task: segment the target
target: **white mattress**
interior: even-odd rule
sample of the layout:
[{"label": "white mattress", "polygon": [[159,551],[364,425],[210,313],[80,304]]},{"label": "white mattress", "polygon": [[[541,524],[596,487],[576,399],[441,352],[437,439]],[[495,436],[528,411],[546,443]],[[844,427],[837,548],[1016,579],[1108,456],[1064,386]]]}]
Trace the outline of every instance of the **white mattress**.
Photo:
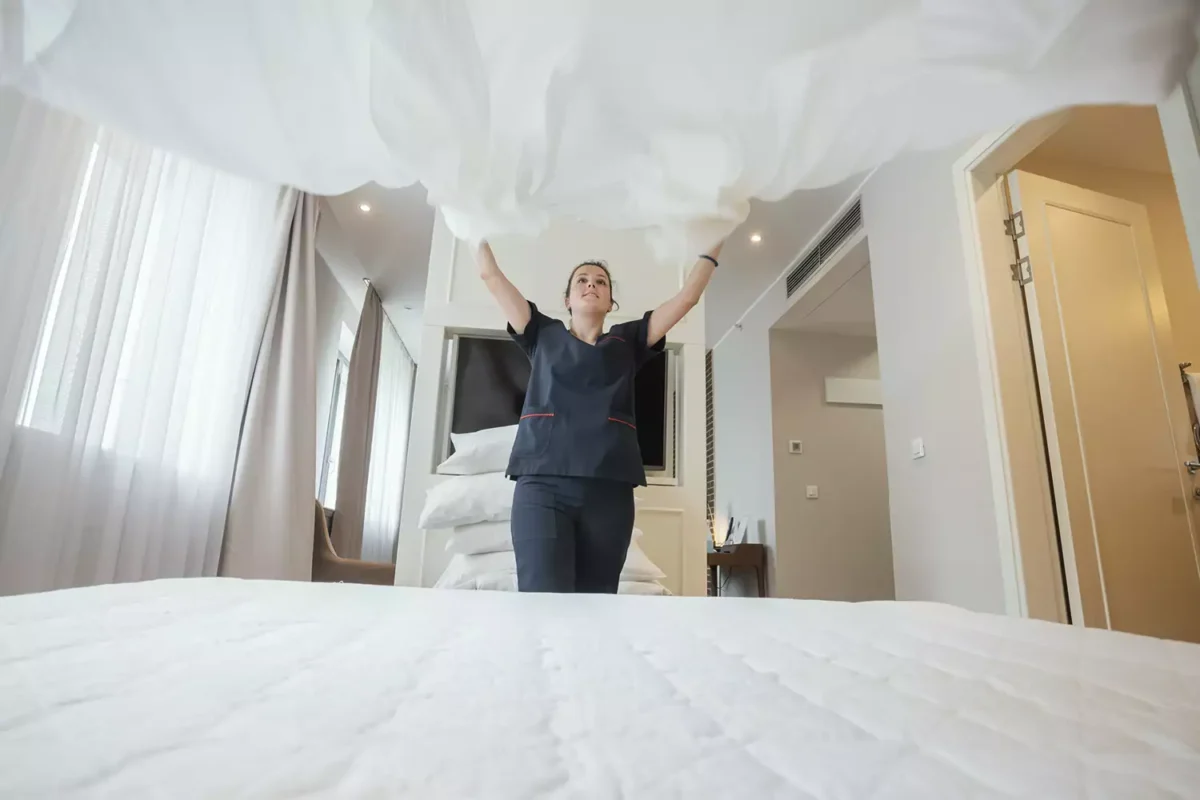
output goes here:
[{"label": "white mattress", "polygon": [[841,605],[794,601],[525,595],[347,586],[196,580],[96,588],[0,600],[0,797],[385,796],[423,798],[660,798],[1131,797],[1200,796],[1200,647],[968,613],[939,606],[899,604]]}]

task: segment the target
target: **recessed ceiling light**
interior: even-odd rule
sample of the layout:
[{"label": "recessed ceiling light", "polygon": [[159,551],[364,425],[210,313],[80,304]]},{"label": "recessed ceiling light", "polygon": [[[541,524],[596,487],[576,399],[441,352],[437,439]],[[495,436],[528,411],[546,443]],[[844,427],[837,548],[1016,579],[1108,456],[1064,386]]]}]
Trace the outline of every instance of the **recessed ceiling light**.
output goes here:
[{"label": "recessed ceiling light", "polygon": [[359,210],[364,213],[367,213],[371,211],[371,206],[367,203],[361,203],[359,206]]},{"label": "recessed ceiling light", "polygon": [[762,242],[762,237],[761,233],[756,232],[751,234],[749,238],[750,242],[756,244]]}]

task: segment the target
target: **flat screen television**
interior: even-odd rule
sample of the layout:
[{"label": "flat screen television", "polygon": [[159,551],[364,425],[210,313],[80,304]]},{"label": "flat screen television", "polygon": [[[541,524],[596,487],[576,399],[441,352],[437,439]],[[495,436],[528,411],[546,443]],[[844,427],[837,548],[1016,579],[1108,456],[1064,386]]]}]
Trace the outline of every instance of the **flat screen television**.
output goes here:
[{"label": "flat screen television", "polygon": [[[530,375],[530,363],[518,346],[508,339],[461,335],[456,338],[454,393],[450,431],[454,433],[468,433],[484,429],[516,424],[519,420]],[[638,438],[646,471],[661,471],[667,468],[668,444],[668,402],[670,353],[663,353],[646,363],[635,378],[635,411],[638,428]]]}]

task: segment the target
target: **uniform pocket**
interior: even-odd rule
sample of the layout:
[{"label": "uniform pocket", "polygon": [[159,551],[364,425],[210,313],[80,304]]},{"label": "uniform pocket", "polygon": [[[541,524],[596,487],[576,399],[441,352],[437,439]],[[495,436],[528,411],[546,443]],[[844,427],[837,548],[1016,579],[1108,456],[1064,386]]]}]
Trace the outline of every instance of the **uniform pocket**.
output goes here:
[{"label": "uniform pocket", "polygon": [[522,415],[512,452],[514,457],[538,457],[544,455],[550,447],[556,420],[555,413],[530,411]]}]

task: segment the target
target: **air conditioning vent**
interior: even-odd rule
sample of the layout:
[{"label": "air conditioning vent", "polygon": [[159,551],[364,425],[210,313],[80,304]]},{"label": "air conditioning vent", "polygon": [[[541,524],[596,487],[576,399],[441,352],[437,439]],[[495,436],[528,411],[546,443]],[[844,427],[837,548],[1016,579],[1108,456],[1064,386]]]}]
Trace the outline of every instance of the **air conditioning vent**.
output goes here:
[{"label": "air conditioning vent", "polygon": [[856,200],[853,204],[810,251],[806,253],[788,275],[786,281],[787,297],[791,296],[823,265],[828,262],[841,245],[862,227],[861,200]]}]

